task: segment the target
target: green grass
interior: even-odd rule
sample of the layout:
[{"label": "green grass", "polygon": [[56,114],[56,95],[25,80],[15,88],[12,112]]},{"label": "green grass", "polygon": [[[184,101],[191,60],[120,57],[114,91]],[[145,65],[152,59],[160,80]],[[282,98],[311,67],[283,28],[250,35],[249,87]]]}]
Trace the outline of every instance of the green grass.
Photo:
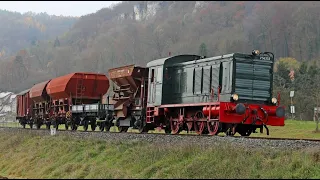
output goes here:
[{"label": "green grass", "polygon": [[[287,138],[305,138],[316,139],[320,139],[320,133],[314,133],[314,132],[316,125],[314,121],[308,121],[290,120],[286,120],[285,122],[285,126],[283,127],[272,126],[268,126],[270,134],[268,137],[264,128],[264,134],[260,134],[259,129],[257,129],[257,133],[252,133],[251,136],[260,137],[266,137]],[[1,126],[12,127],[22,127],[17,123],[7,123],[5,124],[0,124],[0,128]],[[118,132],[118,131],[117,127],[113,126],[115,127],[111,127],[110,131],[113,132]],[[153,131],[149,131],[149,133],[164,133],[163,129],[162,131],[155,130]],[[138,132],[138,130],[135,130],[130,128],[127,132]],[[60,124],[59,129],[65,129],[65,125],[61,125]],[[78,130],[83,130],[83,126],[79,126]],[[181,134],[187,134],[187,132],[182,130]],[[91,127],[89,125],[88,131],[91,131]],[[95,131],[99,131],[99,130],[98,126]],[[219,135],[225,135],[224,133],[220,133]],[[40,128],[45,129],[44,125]],[[196,133],[192,132],[189,134],[194,134]],[[237,137],[240,134],[236,134]],[[29,128],[28,124],[26,127]]]},{"label": "green grass", "polygon": [[[319,133],[315,133],[316,123],[313,121],[308,121],[290,120],[286,120],[285,122],[285,126],[283,127],[272,126],[268,126],[270,134],[268,137],[287,138],[305,138],[316,139],[320,139],[320,131]],[[267,137],[266,133],[264,128],[264,132],[263,134],[257,133],[252,134],[251,136],[262,137]]]},{"label": "green grass", "polygon": [[27,134],[0,132],[0,160],[0,175],[12,178],[238,178],[320,178],[320,149],[291,150],[259,149],[248,149],[232,146],[227,144],[218,146],[194,146],[187,144],[157,144],[135,141],[109,142],[90,139],[86,139],[78,140],[71,137],[59,136],[54,137],[50,136],[39,136]]}]

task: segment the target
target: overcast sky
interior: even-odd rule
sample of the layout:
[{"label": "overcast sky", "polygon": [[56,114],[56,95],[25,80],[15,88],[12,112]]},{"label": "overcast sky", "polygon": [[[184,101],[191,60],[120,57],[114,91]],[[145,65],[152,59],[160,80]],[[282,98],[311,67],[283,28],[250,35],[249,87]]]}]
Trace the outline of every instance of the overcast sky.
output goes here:
[{"label": "overcast sky", "polygon": [[37,13],[45,12],[50,15],[55,15],[60,16],[58,15],[69,16],[80,16],[92,13],[94,13],[99,10],[105,7],[109,7],[111,4],[115,4],[120,2],[122,1],[0,1],[0,9],[11,11],[15,11],[17,12],[24,13],[29,11]]}]

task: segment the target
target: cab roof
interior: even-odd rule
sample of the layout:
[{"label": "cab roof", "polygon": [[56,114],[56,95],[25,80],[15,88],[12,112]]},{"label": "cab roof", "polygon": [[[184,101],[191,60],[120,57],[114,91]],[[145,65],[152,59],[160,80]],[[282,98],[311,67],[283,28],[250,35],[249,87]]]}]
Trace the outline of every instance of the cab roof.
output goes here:
[{"label": "cab roof", "polygon": [[185,55],[187,54],[183,55],[172,56],[164,58],[163,58],[151,61],[148,64],[147,62],[147,67],[151,67],[164,65],[165,63],[169,63],[173,62],[177,63],[190,61],[195,60],[197,60],[201,58],[201,56],[197,55]]}]

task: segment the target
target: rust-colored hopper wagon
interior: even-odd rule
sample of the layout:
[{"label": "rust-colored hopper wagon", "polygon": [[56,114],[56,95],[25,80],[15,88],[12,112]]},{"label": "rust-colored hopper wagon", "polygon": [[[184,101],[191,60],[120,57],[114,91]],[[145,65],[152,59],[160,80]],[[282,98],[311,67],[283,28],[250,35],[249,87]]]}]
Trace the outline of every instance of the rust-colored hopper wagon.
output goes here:
[{"label": "rust-colored hopper wagon", "polygon": [[133,65],[126,66],[115,68],[109,70],[109,78],[114,82],[117,87],[112,91],[114,91],[114,95],[112,100],[115,101],[114,108],[115,115],[117,118],[116,124],[118,127],[120,132],[127,131],[129,127],[137,128],[138,130],[143,120],[143,116],[145,115],[144,110],[146,106],[147,85],[148,75],[148,69],[146,68]]},{"label": "rust-colored hopper wagon", "polygon": [[17,114],[16,118],[23,127],[24,129],[26,124],[30,124],[30,128],[32,128],[33,123],[30,123],[32,111],[32,102],[29,96],[30,89],[23,91],[17,94],[16,100],[17,102],[16,110]]},{"label": "rust-colored hopper wagon", "polygon": [[39,128],[40,130],[41,125],[46,124],[46,128],[49,129],[50,127],[49,113],[50,111],[50,98],[47,93],[46,90],[47,85],[50,81],[51,80],[43,82],[42,82],[35,85],[30,89],[30,94],[29,92],[30,98],[33,102],[33,108],[32,119],[34,124],[36,124],[38,130]]},{"label": "rust-colored hopper wagon", "polygon": [[51,99],[52,116],[51,117],[53,125],[57,128],[59,124],[65,124],[66,130],[70,124],[74,130],[76,125],[86,125],[91,121],[91,125],[95,125],[95,121],[89,120],[85,118],[73,117],[72,108],[77,105],[90,104],[99,103],[103,95],[108,91],[109,85],[109,81],[107,77],[103,74],[90,73],[84,72],[76,72],[52,79],[48,84],[46,88],[47,92]]}]

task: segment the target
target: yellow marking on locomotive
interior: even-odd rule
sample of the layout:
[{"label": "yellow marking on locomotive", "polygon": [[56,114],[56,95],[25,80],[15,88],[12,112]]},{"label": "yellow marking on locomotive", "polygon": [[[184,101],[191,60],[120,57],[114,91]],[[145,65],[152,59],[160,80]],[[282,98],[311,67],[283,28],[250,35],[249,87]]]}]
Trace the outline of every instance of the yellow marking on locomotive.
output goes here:
[{"label": "yellow marking on locomotive", "polygon": [[70,118],[71,116],[71,111],[68,111],[66,114],[66,118]]}]

